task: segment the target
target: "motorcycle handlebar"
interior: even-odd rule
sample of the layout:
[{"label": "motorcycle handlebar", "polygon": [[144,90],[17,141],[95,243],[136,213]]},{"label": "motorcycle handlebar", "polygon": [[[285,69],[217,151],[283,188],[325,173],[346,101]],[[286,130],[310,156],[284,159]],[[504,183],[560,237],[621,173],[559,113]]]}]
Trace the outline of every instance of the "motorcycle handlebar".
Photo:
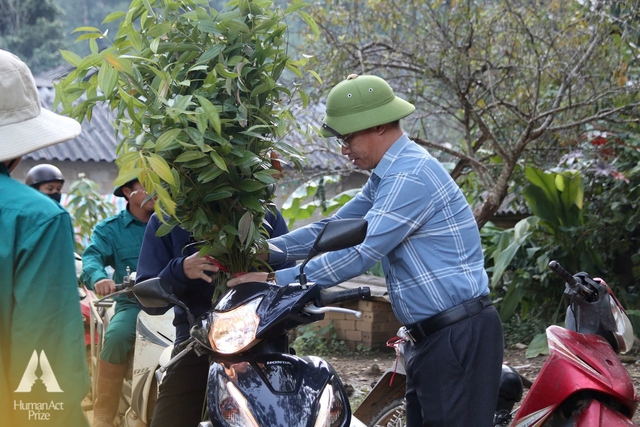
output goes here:
[{"label": "motorcycle handlebar", "polygon": [[371,297],[370,287],[361,287],[342,291],[336,291],[322,290],[320,293],[320,298],[318,304],[321,306],[326,306],[332,304],[351,301],[363,299],[367,299]]},{"label": "motorcycle handlebar", "polygon": [[557,261],[553,260],[548,263],[549,268],[561,277],[568,284],[572,287],[576,287],[577,283],[576,279],[569,273],[557,262]]}]

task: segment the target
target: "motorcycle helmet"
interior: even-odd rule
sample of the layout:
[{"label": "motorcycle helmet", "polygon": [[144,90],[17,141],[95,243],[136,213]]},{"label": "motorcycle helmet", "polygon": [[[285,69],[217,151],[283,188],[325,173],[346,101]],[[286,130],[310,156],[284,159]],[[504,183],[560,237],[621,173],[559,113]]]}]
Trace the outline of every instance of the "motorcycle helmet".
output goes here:
[{"label": "motorcycle helmet", "polygon": [[381,125],[394,122],[411,114],[415,109],[414,105],[396,96],[387,82],[379,77],[371,75],[362,75],[352,74],[345,80],[336,85],[328,94],[326,106],[326,114],[323,120],[321,132],[324,137],[337,137]]},{"label": "motorcycle helmet", "polygon": [[65,179],[61,171],[55,166],[48,164],[41,164],[36,166],[35,166],[28,171],[25,182],[28,185],[36,189],[38,189],[40,185],[47,182],[56,181],[65,182]]}]

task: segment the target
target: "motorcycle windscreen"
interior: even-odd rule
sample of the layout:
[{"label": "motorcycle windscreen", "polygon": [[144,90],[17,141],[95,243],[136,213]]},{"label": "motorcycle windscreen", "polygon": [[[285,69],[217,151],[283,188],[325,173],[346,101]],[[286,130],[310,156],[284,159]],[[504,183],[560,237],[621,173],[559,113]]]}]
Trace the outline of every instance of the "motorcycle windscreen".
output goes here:
[{"label": "motorcycle windscreen", "polygon": [[618,344],[620,353],[627,353],[633,347],[634,341],[634,337],[633,328],[630,320],[614,298],[610,298],[610,303],[612,312],[616,327],[616,331],[614,331],[614,335]]},{"label": "motorcycle windscreen", "polygon": [[250,361],[214,363],[210,366],[207,397],[210,416],[213,425],[236,427],[268,426],[277,427],[340,427],[348,425],[350,410],[347,397],[343,387],[334,371],[326,361],[314,357],[304,358],[283,354],[266,354],[257,356]]}]

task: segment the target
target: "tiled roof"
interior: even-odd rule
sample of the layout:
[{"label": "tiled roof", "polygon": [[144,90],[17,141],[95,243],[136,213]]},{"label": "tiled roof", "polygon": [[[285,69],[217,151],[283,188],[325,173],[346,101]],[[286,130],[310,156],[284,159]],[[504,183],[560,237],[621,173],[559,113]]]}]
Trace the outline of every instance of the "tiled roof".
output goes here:
[{"label": "tiled roof", "polygon": [[[117,141],[112,123],[114,115],[106,106],[97,105],[93,112],[92,121],[83,121],[81,135],[70,141],[51,146],[26,155],[25,157],[38,161],[56,160],[61,161],[65,160],[87,162],[91,161],[100,162],[114,162],[116,158],[116,151]],[[308,164],[307,168],[315,170],[344,170],[351,171],[353,167],[346,157],[341,155],[338,146],[329,147],[326,141],[316,135],[310,143],[304,138],[297,134],[291,134],[284,138],[287,143],[305,155]],[[59,66],[35,77],[43,107],[52,110],[55,92],[52,83],[67,74],[71,70],[70,66]],[[315,105],[298,111],[298,120],[303,123],[307,123],[314,126],[319,126],[324,110],[324,105]]]}]

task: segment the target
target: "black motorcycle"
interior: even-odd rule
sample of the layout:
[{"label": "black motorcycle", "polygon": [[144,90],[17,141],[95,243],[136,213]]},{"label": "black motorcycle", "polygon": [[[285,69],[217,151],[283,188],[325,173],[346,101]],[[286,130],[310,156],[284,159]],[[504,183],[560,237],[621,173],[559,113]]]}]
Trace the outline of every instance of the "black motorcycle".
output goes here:
[{"label": "black motorcycle", "polygon": [[[362,316],[360,312],[328,305],[369,298],[371,293],[367,287],[343,291],[332,291],[307,282],[303,268],[309,260],[320,253],[338,250],[357,245],[364,240],[367,228],[367,221],[359,218],[328,222],[318,236],[310,254],[300,267],[299,283],[281,286],[265,282],[250,282],[239,285],[227,291],[208,313],[193,321],[190,338],[184,345],[184,349],[173,358],[171,364],[189,351],[210,354],[210,365],[207,390],[207,403],[208,417],[200,423],[200,427],[246,427],[257,426],[284,427],[346,427],[352,425],[350,405],[341,380],[328,362],[321,358],[312,356],[300,357],[295,355],[289,344],[289,332],[300,326],[323,320],[325,312],[336,311]],[[166,306],[167,302],[180,306],[189,312],[186,306],[173,294],[170,285],[157,278],[135,284],[132,291],[144,307]]]}]

